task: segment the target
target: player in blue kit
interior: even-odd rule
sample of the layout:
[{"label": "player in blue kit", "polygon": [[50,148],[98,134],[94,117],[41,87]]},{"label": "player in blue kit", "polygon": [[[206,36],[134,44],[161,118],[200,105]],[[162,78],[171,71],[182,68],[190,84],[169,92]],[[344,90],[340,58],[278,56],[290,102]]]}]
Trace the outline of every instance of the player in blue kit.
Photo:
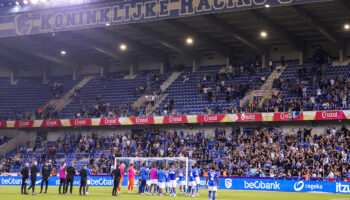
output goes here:
[{"label": "player in blue kit", "polygon": [[187,191],[186,196],[194,196],[195,181],[194,179],[193,172],[194,166],[193,169],[189,169],[188,172],[188,187]]},{"label": "player in blue kit", "polygon": [[212,200],[215,200],[216,196],[216,193],[219,187],[219,175],[217,171],[216,171],[214,166],[213,166],[211,171],[208,172],[208,175],[206,179],[206,183],[205,185],[207,189],[208,187],[209,195],[208,193],[209,200],[211,199],[211,194],[213,191],[213,196]]},{"label": "player in blue kit", "polygon": [[163,170],[164,168],[163,167],[157,172],[158,180],[159,192],[159,196],[163,196],[163,190],[165,187],[166,178],[166,174],[164,170]]},{"label": "player in blue kit", "polygon": [[166,194],[169,195],[170,191],[170,181],[169,172],[169,168],[166,168],[165,172],[166,174]]},{"label": "player in blue kit", "polygon": [[86,190],[86,194],[90,194],[88,192],[91,182],[91,175],[92,175],[90,167],[88,167],[86,168],[87,172],[87,183]]},{"label": "player in blue kit", "polygon": [[147,168],[147,172],[146,187],[146,194],[149,194],[150,196],[151,181],[150,172],[150,168]]},{"label": "player in blue kit", "polygon": [[183,169],[178,171],[179,179],[179,184],[180,194],[182,194],[182,190],[183,188],[183,192],[186,193],[186,185],[185,170]]},{"label": "player in blue kit", "polygon": [[195,187],[196,193],[195,193],[197,197],[199,194],[200,178],[200,169],[199,169],[197,164],[193,170],[193,174],[195,181],[196,185]]},{"label": "player in blue kit", "polygon": [[170,170],[169,170],[170,186],[170,196],[172,196],[172,194],[175,198],[176,194],[176,178],[177,170],[176,172],[175,167],[174,164]]}]

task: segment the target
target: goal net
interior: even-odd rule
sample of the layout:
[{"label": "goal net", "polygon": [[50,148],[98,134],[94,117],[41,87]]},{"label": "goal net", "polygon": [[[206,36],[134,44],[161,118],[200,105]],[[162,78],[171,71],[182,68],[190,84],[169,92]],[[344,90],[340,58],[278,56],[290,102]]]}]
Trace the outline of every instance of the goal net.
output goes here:
[{"label": "goal net", "polygon": [[125,166],[125,172],[127,172],[128,167],[132,164],[133,164],[133,168],[138,171],[142,168],[143,164],[145,163],[147,168],[151,168],[155,165],[158,170],[161,167],[167,168],[171,168],[174,165],[176,170],[184,170],[185,172],[186,187],[187,187],[188,179],[188,170],[192,168],[192,166],[197,162],[186,157],[116,157],[114,161],[114,168],[116,168],[120,162],[123,162]]}]

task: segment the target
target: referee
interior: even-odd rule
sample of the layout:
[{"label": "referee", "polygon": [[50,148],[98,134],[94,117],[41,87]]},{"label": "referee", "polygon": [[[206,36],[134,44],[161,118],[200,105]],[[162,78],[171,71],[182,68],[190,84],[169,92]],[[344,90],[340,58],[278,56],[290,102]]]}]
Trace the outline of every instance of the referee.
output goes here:
[{"label": "referee", "polygon": [[27,184],[26,182],[29,178],[29,163],[25,163],[25,167],[21,169],[22,180],[21,190],[21,194],[28,194],[26,190]]},{"label": "referee", "polygon": [[71,162],[70,166],[68,167],[67,168],[67,179],[66,177],[67,182],[65,192],[66,190],[66,195],[68,192],[68,188],[70,184],[70,193],[72,196],[73,185],[74,181],[74,177],[76,173],[76,171],[74,167],[74,162]]},{"label": "referee", "polygon": [[119,185],[121,176],[121,172],[119,167],[115,167],[117,168],[113,170],[111,174],[112,177],[114,181],[113,191],[112,192],[112,196],[117,196],[117,193],[116,195]]},{"label": "referee", "polygon": [[36,195],[35,192],[35,186],[37,178],[37,173],[39,173],[40,172],[37,166],[37,161],[34,161],[34,162],[30,170],[31,176],[31,185],[28,189],[28,190],[32,189],[32,195]]},{"label": "referee", "polygon": [[49,179],[51,171],[51,169],[48,162],[46,161],[44,166],[42,166],[41,177],[42,175],[41,185],[41,189],[40,194],[42,193],[44,184],[45,182],[46,187],[45,185],[45,190],[44,194],[48,193],[47,192]]}]

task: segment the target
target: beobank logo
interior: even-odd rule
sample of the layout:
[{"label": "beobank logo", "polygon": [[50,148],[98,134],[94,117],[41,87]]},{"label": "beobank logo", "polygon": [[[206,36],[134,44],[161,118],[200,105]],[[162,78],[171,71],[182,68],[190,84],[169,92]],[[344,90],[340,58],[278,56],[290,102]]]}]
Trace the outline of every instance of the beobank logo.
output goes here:
[{"label": "beobank logo", "polygon": [[19,179],[15,178],[2,178],[1,180],[1,184],[4,185],[20,185],[22,184],[22,180],[18,178]]},{"label": "beobank logo", "polygon": [[244,187],[245,189],[262,190],[280,190],[280,183],[276,182],[278,181],[270,182],[256,181],[252,182],[248,181],[244,181]]},{"label": "beobank logo", "polygon": [[111,119],[106,118],[105,117],[104,122],[106,125],[112,124],[116,124],[117,123],[117,119],[115,118],[109,118]]},{"label": "beobank logo", "polygon": [[204,121],[208,122],[209,121],[217,121],[218,120],[218,116],[216,115],[211,115],[213,116],[207,115],[204,116]]},{"label": "beobank logo", "polygon": [[136,119],[136,123],[139,124],[144,123],[148,123],[149,119],[148,121],[148,117],[137,117]]},{"label": "beobank logo", "polygon": [[113,184],[113,180],[111,179],[100,178],[98,179],[91,179],[91,186],[112,186]]},{"label": "beobank logo", "polygon": [[322,115],[321,115],[323,119],[336,118],[338,118],[338,112],[327,112],[326,111],[322,112]]}]

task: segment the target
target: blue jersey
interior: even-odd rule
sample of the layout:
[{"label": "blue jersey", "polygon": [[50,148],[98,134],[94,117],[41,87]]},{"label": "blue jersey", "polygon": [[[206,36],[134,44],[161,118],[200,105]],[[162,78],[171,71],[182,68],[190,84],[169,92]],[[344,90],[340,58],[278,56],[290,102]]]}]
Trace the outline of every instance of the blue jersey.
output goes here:
[{"label": "blue jersey", "polygon": [[141,179],[142,180],[146,180],[147,178],[147,173],[148,175],[147,170],[145,167],[142,167],[140,171]]},{"label": "blue jersey", "polygon": [[195,168],[194,170],[193,168],[193,175],[196,179],[196,177],[200,177],[200,169],[199,168]]},{"label": "blue jersey", "polygon": [[189,182],[194,181],[195,181],[194,178],[193,174],[193,170],[189,170],[188,173],[188,178]]},{"label": "blue jersey", "polygon": [[214,171],[209,171],[208,174],[208,185],[211,186],[217,186],[217,179],[219,175],[218,172]]},{"label": "blue jersey", "polygon": [[185,181],[185,176],[184,178],[185,174],[185,171],[184,170],[180,170],[178,171],[179,177],[179,181]]},{"label": "blue jersey", "polygon": [[167,171],[165,171],[166,177],[166,182],[170,182],[169,172]]},{"label": "blue jersey", "polygon": [[157,173],[158,178],[158,182],[165,182],[166,180],[166,174],[163,170],[159,170]]},{"label": "blue jersey", "polygon": [[150,176],[150,170],[148,170],[147,175],[147,180],[151,180],[151,176],[150,178],[151,174]]},{"label": "blue jersey", "polygon": [[91,170],[88,168],[86,168],[87,172],[87,178],[89,179],[91,175]]},{"label": "blue jersey", "polygon": [[176,175],[177,171],[175,170],[169,170],[169,176],[170,180],[176,180]]}]

